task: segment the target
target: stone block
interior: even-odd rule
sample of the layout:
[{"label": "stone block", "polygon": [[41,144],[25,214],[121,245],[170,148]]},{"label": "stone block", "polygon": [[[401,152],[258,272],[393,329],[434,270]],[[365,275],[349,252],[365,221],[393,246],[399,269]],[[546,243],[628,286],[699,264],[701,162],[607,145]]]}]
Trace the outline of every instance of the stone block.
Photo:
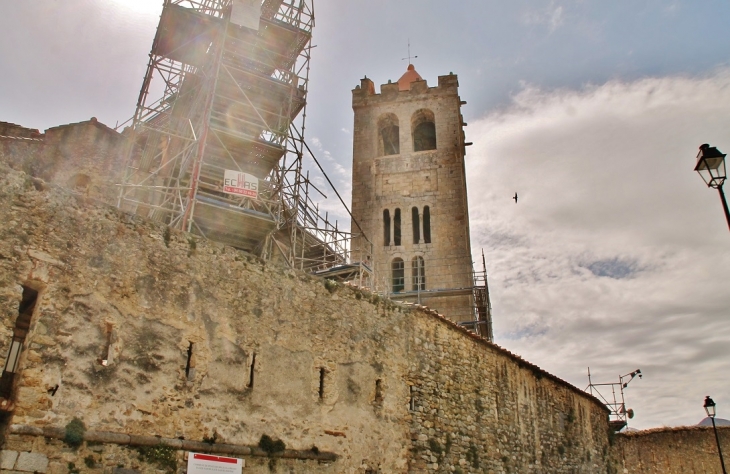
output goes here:
[{"label": "stone block", "polygon": [[18,457],[15,468],[19,471],[29,472],[46,473],[47,471],[49,462],[47,456],[43,454],[31,452],[22,452]]},{"label": "stone block", "polygon": [[112,474],[141,474],[141,471],[133,469],[131,469],[115,467],[112,472],[114,473]]},{"label": "stone block", "polygon": [[4,450],[0,452],[0,469],[7,470],[13,469],[19,453],[16,451],[8,450]]}]

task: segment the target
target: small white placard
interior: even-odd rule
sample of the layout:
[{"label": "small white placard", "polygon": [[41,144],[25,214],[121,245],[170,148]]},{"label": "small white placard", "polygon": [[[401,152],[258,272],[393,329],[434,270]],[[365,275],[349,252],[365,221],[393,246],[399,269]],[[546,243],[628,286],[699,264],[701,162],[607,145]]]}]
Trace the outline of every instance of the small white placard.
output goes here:
[{"label": "small white placard", "polygon": [[262,1],[260,0],[233,0],[231,16],[231,22],[237,25],[243,26],[254,30],[258,30],[260,21]]},{"label": "small white placard", "polygon": [[256,199],[258,196],[258,178],[250,174],[237,171],[225,170],[224,177],[224,190],[226,193],[246,196]]},{"label": "small white placard", "polygon": [[196,453],[190,452],[188,456],[188,463],[187,474],[208,474],[212,473],[219,474],[241,474],[244,463],[243,459]]}]

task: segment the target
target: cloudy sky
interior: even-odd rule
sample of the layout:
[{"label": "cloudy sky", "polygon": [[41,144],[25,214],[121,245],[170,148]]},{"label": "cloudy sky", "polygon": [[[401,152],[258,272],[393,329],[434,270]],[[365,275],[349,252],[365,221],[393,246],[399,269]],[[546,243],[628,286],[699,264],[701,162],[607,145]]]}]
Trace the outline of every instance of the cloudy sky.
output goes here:
[{"label": "cloudy sky", "polygon": [[[467,164],[473,249],[486,253],[494,311],[495,342],[583,389],[587,385],[586,368],[590,366],[596,382],[616,382],[620,376],[640,367],[645,378],[633,381],[626,392],[627,404],[638,414],[631,424],[635,428],[696,424],[704,415],[702,400],[708,393],[717,401],[719,416],[730,419],[730,237],[717,192],[707,189],[692,169],[698,145],[705,142],[730,151],[730,3],[726,0],[458,0],[365,0],[316,0],[316,19],[308,114],[307,139],[349,202],[352,144],[351,90],[365,74],[378,84],[397,79],[406,70],[409,39],[416,69],[433,86],[439,74],[458,73],[467,127],[468,152]],[[161,7],[159,0],[37,0],[20,2],[0,1],[0,119],[39,129],[95,117],[111,126],[132,116]],[[509,199],[518,191],[518,205]]]}]

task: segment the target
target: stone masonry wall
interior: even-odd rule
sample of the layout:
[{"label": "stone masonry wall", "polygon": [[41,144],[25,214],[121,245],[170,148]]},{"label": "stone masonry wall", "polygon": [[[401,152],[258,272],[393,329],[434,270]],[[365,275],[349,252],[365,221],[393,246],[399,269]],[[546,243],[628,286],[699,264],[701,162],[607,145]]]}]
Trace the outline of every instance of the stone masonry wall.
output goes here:
[{"label": "stone masonry wall", "polygon": [[3,127],[0,125],[0,159],[15,169],[24,171],[51,183],[60,185],[111,204],[115,204],[119,190],[117,184],[121,182],[123,165],[126,149],[126,141],[122,135],[92,118],[88,121],[64,125],[48,129],[44,134],[17,126],[11,127],[7,124],[5,132],[14,136],[3,136]]},{"label": "stone masonry wall", "polygon": [[[622,474],[721,474],[721,466],[715,438],[712,427],[682,427],[678,428],[663,428],[616,435],[613,448],[618,468],[615,472]],[[730,468],[730,427],[718,427],[718,434],[725,459],[726,468]]]},{"label": "stone masonry wall", "polygon": [[[55,188],[0,163],[0,357],[7,355],[24,285],[39,291],[13,392],[15,411],[6,421],[4,456],[31,452],[40,463],[45,455],[48,472],[69,472],[69,462],[82,472],[154,471],[154,465],[141,461],[135,444],[170,450],[183,473],[185,451],[205,448],[204,440],[215,440],[208,451],[234,452],[247,461],[247,472],[417,473],[434,472],[490,472],[597,473],[606,472],[607,411],[596,399],[498,347],[472,335],[434,312],[395,304],[371,294],[265,264],[250,255],[189,236],[97,204],[82,195]],[[58,439],[74,416],[82,420],[88,430],[85,443],[76,452]],[[286,442],[286,451],[269,461],[256,447],[263,434]]]}]

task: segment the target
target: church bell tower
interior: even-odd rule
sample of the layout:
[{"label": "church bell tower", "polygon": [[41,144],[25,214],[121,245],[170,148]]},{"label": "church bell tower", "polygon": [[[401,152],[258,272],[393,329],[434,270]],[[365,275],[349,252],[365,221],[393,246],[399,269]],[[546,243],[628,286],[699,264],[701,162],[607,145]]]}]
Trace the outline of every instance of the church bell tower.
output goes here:
[{"label": "church bell tower", "polygon": [[[376,93],[373,81],[365,77],[353,91],[354,127],[352,201],[352,232],[364,235],[354,240],[353,249],[368,249],[369,260],[373,265],[379,290],[384,290],[392,299],[418,303],[428,306],[456,322],[474,323],[480,319],[479,296],[474,292],[475,284],[471,253],[465,169],[465,147],[461,106],[465,104],[459,97],[457,76],[453,74],[439,76],[437,87],[430,87],[410,64],[404,75],[395,83],[389,82],[380,86],[380,93]],[[491,339],[491,320],[487,325],[473,324],[472,329]]]}]

